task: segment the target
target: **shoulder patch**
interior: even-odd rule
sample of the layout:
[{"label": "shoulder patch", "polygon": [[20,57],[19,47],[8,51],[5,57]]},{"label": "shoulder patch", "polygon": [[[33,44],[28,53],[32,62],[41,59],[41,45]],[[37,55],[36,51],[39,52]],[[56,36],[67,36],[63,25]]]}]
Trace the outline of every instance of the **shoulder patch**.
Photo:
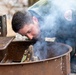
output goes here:
[{"label": "shoulder patch", "polygon": [[69,21],[72,21],[72,10],[70,9],[68,10],[64,13],[64,15],[65,19]]}]

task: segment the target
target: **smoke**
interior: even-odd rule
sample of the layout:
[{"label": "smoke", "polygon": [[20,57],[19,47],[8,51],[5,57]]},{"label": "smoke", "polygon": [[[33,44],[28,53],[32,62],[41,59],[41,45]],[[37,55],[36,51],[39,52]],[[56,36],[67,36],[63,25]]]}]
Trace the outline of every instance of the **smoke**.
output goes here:
[{"label": "smoke", "polygon": [[57,37],[56,38],[55,42],[59,42],[67,44],[73,47],[75,47],[76,43],[76,0],[65,0],[67,1],[61,0],[47,0],[47,3],[43,3],[45,4],[39,6],[39,8],[40,14],[43,19],[43,21],[40,25],[40,29],[41,31],[39,39],[34,46],[34,51],[36,56],[37,55],[39,57],[41,58],[39,59],[45,59],[47,57],[48,53],[47,48],[46,49],[47,44],[44,39],[46,38],[44,37],[49,37],[49,38],[53,37]]}]

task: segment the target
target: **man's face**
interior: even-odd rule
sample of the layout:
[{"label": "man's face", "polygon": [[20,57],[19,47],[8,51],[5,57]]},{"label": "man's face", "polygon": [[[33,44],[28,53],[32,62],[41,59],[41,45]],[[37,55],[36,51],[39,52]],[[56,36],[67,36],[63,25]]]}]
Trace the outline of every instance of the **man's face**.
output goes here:
[{"label": "man's face", "polygon": [[19,33],[24,36],[27,36],[30,40],[35,39],[37,39],[39,35],[40,31],[39,28],[38,21],[35,21],[35,19],[33,25],[32,23],[28,25],[24,25],[24,27],[19,30],[18,33]]}]

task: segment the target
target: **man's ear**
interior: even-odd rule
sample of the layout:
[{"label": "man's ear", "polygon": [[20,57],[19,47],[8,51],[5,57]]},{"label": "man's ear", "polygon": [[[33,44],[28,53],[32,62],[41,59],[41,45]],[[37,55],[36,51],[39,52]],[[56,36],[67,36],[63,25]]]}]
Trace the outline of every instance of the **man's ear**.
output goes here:
[{"label": "man's ear", "polygon": [[38,19],[34,16],[33,17],[33,21],[34,23],[38,23]]}]

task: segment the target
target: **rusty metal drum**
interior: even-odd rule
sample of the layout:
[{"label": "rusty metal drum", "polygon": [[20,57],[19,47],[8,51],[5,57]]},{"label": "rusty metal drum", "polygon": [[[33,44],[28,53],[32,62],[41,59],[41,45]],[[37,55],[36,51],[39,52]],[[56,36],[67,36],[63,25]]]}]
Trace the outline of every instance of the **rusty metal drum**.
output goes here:
[{"label": "rusty metal drum", "polygon": [[[64,47],[64,51],[61,52],[64,52],[60,54],[56,54],[55,56],[47,58],[47,59],[40,60],[38,61],[24,62],[20,62],[21,59],[25,49],[27,49],[30,44],[32,44],[32,42],[26,41],[13,41],[13,43],[12,41],[6,49],[8,50],[7,56],[9,60],[13,60],[15,62],[11,63],[0,63],[0,75],[69,75],[70,73],[70,53],[72,50],[73,49],[69,46],[65,44],[59,43],[53,43],[53,45],[56,44],[60,46],[61,48],[62,46],[62,48],[58,50],[63,50]],[[54,47],[53,49],[51,48],[49,49],[53,51]],[[54,51],[56,51],[59,49],[57,48],[58,49]],[[58,53],[57,51],[56,53]]]}]

